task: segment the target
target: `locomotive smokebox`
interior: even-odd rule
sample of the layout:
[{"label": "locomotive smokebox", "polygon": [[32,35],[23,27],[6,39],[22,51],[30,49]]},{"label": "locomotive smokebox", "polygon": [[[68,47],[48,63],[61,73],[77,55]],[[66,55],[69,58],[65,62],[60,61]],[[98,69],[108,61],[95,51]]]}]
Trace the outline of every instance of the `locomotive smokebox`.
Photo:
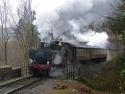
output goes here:
[{"label": "locomotive smokebox", "polygon": [[41,49],[42,50],[37,51],[37,53],[35,55],[35,59],[37,62],[38,63],[46,63],[47,61],[47,55],[46,51],[45,51]]}]

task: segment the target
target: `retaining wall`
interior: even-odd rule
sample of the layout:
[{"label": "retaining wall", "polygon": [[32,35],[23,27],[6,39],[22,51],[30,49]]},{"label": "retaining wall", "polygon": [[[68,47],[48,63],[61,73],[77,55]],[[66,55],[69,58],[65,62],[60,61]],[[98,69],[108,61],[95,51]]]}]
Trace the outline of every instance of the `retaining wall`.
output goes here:
[{"label": "retaining wall", "polygon": [[13,68],[10,66],[0,66],[0,81],[5,80],[12,79],[10,78],[20,77],[21,75],[21,68]]}]

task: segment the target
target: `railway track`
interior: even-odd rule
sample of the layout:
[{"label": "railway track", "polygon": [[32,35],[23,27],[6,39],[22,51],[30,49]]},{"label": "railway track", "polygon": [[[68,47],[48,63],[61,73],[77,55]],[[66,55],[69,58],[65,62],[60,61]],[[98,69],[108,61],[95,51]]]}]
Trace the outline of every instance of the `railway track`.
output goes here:
[{"label": "railway track", "polygon": [[0,94],[12,94],[18,91],[31,85],[41,80],[40,78],[36,78],[31,76],[27,76],[27,77],[20,78],[13,81],[8,82],[0,85]]}]

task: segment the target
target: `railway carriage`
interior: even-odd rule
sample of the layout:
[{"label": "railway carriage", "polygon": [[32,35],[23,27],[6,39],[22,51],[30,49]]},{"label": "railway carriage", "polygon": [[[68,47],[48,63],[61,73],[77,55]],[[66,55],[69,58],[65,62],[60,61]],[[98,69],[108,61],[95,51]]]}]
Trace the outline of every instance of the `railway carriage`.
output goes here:
[{"label": "railway carriage", "polygon": [[68,52],[69,56],[67,56],[70,60],[72,63],[73,61],[79,63],[84,63],[88,61],[91,61],[95,63],[96,62],[102,62],[106,60],[107,54],[107,50],[103,48],[89,46],[87,45],[72,44],[71,43],[67,44],[66,42],[65,46],[69,45],[68,46],[66,49],[68,49]]},{"label": "railway carriage", "polygon": [[85,47],[82,46],[78,46],[80,47],[76,47],[76,54],[77,62],[79,62],[83,63],[87,61],[91,61],[95,63],[96,62],[98,62],[105,61],[107,56],[107,50],[105,49],[100,48],[96,47],[84,46]]}]

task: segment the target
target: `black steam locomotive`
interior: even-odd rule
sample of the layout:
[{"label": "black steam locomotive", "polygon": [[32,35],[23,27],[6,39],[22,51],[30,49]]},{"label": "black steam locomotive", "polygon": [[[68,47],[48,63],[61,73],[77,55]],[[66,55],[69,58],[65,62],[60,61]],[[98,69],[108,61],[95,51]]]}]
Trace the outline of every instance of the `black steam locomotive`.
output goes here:
[{"label": "black steam locomotive", "polygon": [[41,44],[40,48],[36,49],[31,49],[29,52],[30,63],[31,61],[32,63],[30,65],[30,72],[34,73],[33,74],[33,75],[38,76],[42,74],[42,75],[46,75],[49,76],[49,72],[51,71],[52,67],[56,67],[55,66],[60,68],[64,68],[64,63],[60,61],[62,60],[56,62],[55,59],[58,54],[60,57],[61,58],[63,58],[62,53],[62,45],[59,44],[59,42],[54,42],[50,44],[42,43]]}]

